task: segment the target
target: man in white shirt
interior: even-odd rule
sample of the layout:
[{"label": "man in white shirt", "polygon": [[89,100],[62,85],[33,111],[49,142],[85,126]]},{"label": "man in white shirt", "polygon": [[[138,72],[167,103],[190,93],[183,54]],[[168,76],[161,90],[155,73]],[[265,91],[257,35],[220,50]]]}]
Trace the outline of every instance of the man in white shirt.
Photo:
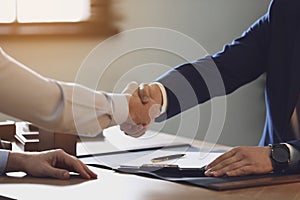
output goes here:
[{"label": "man in white shirt", "polygon": [[[145,125],[149,124],[151,120],[154,116],[150,117],[149,114],[150,106],[142,104],[137,93],[130,93],[137,89],[138,85],[135,83],[130,84],[123,94],[114,94],[93,90],[78,84],[58,81],[46,78],[26,67],[9,56],[0,48],[0,92],[1,96],[0,105],[0,112],[32,123],[45,129],[53,131],[88,136],[95,136],[103,131],[103,129],[116,125],[121,124],[133,125],[131,130],[126,134],[137,137],[146,130]],[[57,160],[71,160],[69,168],[85,174],[88,170],[82,163],[70,156],[60,152],[45,152],[40,155],[30,154],[17,154],[4,151],[0,151],[0,174],[13,170],[25,170],[33,175],[37,174],[36,169],[23,168],[28,164],[29,160],[36,162],[36,164],[45,163],[47,157],[51,156],[57,158]],[[47,169],[38,175],[56,176],[53,174],[46,174]],[[15,163],[21,163],[24,167],[18,166],[11,166]],[[47,163],[48,169],[51,163]],[[159,111],[160,106],[156,107]],[[32,163],[31,166],[37,166]],[[80,168],[76,167],[80,164]],[[86,177],[92,176],[83,175]],[[31,159],[25,159],[26,157]]]}]

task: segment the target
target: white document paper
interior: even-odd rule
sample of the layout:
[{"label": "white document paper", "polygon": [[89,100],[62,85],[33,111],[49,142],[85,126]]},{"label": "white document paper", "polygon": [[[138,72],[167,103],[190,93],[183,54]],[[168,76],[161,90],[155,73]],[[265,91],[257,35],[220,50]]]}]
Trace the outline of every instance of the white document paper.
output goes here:
[{"label": "white document paper", "polygon": [[[224,153],[209,152],[189,151],[186,147],[179,148],[172,150],[165,150],[147,151],[129,152],[121,153],[106,155],[101,155],[88,157],[79,159],[86,164],[98,164],[108,166],[114,168],[121,166],[134,166],[138,167],[147,164],[168,164],[177,165],[182,168],[199,168],[207,165],[219,156]],[[160,162],[154,163],[151,160],[154,158],[165,156],[173,155],[175,154],[185,154],[185,156],[177,159]]]},{"label": "white document paper", "polygon": [[154,163],[151,160],[158,157],[167,156],[176,154],[180,153],[177,151],[160,151],[162,152],[152,153],[154,154],[145,155],[137,159],[132,160],[123,164],[123,165],[134,166],[140,166],[144,164],[168,164],[177,165],[182,168],[199,168],[209,164],[210,163],[215,159],[221,155],[223,154],[221,153],[193,152],[179,152],[185,154],[186,155],[182,157],[177,159],[160,162]]}]

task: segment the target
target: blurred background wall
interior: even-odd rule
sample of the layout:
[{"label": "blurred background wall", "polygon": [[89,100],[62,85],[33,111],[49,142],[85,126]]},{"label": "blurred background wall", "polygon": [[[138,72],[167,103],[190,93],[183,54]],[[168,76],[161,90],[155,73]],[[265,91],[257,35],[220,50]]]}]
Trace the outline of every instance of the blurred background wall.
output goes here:
[{"label": "blurred background wall", "polygon": [[[238,36],[267,11],[270,0],[184,0],[116,0],[112,6],[114,11],[121,16],[118,26],[121,31],[145,27],[161,27],[176,30],[192,38],[204,47],[210,55],[222,50],[224,44],[229,43]],[[16,36],[12,37],[0,36],[0,46],[16,59],[45,76],[64,81],[74,81],[83,61],[92,49],[106,38],[102,36],[58,36]],[[227,101],[227,113],[224,128],[218,142],[229,145],[257,145],[263,128],[265,110],[264,103],[264,76],[259,79],[228,96]],[[182,60],[163,52],[145,50],[121,58],[112,64],[110,68],[105,70],[104,76],[99,83],[98,89],[109,91],[120,91],[116,87],[116,83],[123,73],[121,68],[126,70],[135,69],[139,65],[150,63],[152,58],[157,62],[161,62],[172,67],[182,63]],[[201,122],[192,122],[196,117],[193,109],[184,114],[190,123],[198,123],[196,138],[203,139],[210,121],[211,103],[206,103],[197,108],[201,114]],[[170,119],[163,127],[163,131],[177,135],[178,123],[188,136],[195,130],[188,130],[192,126],[188,123],[180,124],[180,116]],[[138,76],[127,76],[139,82],[151,81],[169,68],[163,67],[146,65],[147,69],[153,67],[152,73],[144,73],[141,69]],[[1,120],[9,119],[9,116],[1,115]],[[99,62],[98,67],[104,68]],[[124,87],[123,83],[118,88]]]}]

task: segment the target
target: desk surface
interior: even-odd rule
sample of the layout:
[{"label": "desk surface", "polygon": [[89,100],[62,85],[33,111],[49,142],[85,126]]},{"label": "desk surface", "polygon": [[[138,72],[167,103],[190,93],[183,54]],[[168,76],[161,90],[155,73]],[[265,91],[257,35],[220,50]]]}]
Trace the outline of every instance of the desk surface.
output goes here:
[{"label": "desk surface", "polygon": [[[143,200],[166,199],[178,200],[186,199],[190,200],[197,199],[226,199],[230,200],[239,199],[251,200],[256,199],[270,199],[274,200],[291,199],[300,199],[300,190],[299,192],[300,183],[288,184],[273,186],[260,187],[219,192],[197,187],[136,176],[115,173],[111,171],[97,168],[91,168],[98,174],[99,178],[95,180],[86,181],[75,176],[68,181],[43,178],[23,177],[0,177],[0,194],[9,197],[17,199],[60,199],[64,198],[71,199],[82,199],[86,198],[93,199],[102,199]],[[116,129],[110,129],[105,140],[101,140],[97,142],[93,141],[85,141],[83,146],[78,148],[81,154],[85,154],[85,150],[95,150],[94,146],[101,146],[100,152],[107,151],[102,149],[114,147],[116,144],[120,145],[121,149],[126,149],[134,144],[137,147],[141,147],[140,145],[145,143],[153,145],[173,140],[175,142],[174,137],[166,134],[159,134],[147,139],[136,140],[131,138],[122,138]],[[204,144],[199,141],[193,141],[193,144],[198,146]],[[223,149],[227,148],[223,146],[217,145],[213,148]],[[178,138],[181,142],[186,139]],[[120,139],[124,139],[123,143]],[[123,145],[117,143],[121,142]]]}]

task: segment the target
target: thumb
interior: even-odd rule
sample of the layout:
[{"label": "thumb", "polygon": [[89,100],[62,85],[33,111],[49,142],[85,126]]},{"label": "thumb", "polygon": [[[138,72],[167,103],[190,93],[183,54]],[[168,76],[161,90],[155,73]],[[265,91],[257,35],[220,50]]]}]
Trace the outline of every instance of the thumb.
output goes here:
[{"label": "thumb", "polygon": [[123,93],[132,94],[138,89],[138,85],[137,82],[131,81],[133,82],[130,82],[122,92]]},{"label": "thumb", "polygon": [[150,98],[150,88],[149,84],[142,84],[139,86],[138,93],[138,94],[143,104],[147,104],[149,102]]},{"label": "thumb", "polygon": [[48,170],[47,175],[48,176],[53,178],[62,179],[69,179],[70,177],[69,171],[62,169],[51,167],[50,167],[46,170]]},{"label": "thumb", "polygon": [[151,119],[154,119],[160,115],[161,111],[161,105],[157,104],[155,104],[151,106],[149,110],[149,115]]}]

